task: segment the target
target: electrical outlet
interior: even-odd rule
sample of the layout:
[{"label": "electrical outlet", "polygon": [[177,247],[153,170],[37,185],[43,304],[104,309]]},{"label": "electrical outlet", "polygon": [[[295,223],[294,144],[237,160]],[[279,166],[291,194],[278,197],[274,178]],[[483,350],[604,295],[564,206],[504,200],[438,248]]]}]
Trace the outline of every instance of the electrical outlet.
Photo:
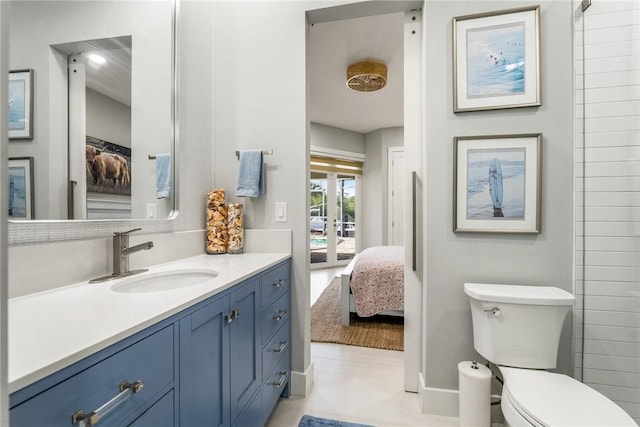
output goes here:
[{"label": "electrical outlet", "polygon": [[154,203],[147,203],[146,206],[146,218],[148,219],[152,219],[156,218],[157,211],[156,204]]}]

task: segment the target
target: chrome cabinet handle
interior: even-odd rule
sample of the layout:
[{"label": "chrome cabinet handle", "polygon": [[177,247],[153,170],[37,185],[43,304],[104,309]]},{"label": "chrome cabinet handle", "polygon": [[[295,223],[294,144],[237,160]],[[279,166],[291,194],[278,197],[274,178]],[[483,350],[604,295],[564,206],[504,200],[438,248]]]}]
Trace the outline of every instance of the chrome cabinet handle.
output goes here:
[{"label": "chrome cabinet handle", "polygon": [[286,279],[278,279],[278,281],[272,284],[274,288],[279,288],[286,284]]},{"label": "chrome cabinet handle", "polygon": [[270,384],[276,387],[279,388],[286,382],[287,376],[287,372],[285,371],[280,371],[279,373],[280,377],[278,381],[274,382],[273,382]]},{"label": "chrome cabinet handle", "polygon": [[280,321],[285,314],[287,314],[288,311],[285,309],[280,309],[276,315],[274,317],[273,315],[273,320],[276,321]]},{"label": "chrome cabinet handle", "polygon": [[280,341],[280,346],[276,349],[273,350],[273,352],[277,353],[281,353],[285,350],[288,345],[288,342],[286,341]]},{"label": "chrome cabinet handle", "polygon": [[95,410],[85,415],[81,409],[73,413],[72,418],[72,424],[81,427],[88,427],[95,426],[101,419],[118,406],[129,398],[133,394],[140,392],[145,384],[140,380],[130,383],[126,380],[121,382],[119,388],[120,392],[115,396]]}]

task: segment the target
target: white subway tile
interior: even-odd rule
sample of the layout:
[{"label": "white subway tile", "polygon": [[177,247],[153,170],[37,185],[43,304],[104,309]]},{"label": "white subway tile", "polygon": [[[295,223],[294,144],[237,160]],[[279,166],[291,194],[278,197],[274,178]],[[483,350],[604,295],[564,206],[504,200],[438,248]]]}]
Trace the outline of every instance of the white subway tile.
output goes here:
[{"label": "white subway tile", "polygon": [[604,13],[600,14],[594,13],[585,14],[584,19],[584,30],[586,34],[591,30],[603,28],[613,28],[621,26],[634,25],[638,25],[640,22],[640,14],[635,11],[621,10],[623,11],[608,13]]},{"label": "white subway tile", "polygon": [[585,333],[585,337],[596,340],[618,341],[627,342],[635,342],[639,335],[638,330],[638,313],[632,313],[592,311],[586,311],[584,314],[584,323],[586,326]]},{"label": "white subway tile", "polygon": [[[593,354],[606,356],[607,355],[625,357],[640,358],[640,343],[623,342],[619,342],[608,340],[583,340],[584,346],[584,354]],[[640,379],[640,374],[631,375],[639,379]],[[601,384],[609,384],[602,381]],[[638,382],[634,384],[640,384],[640,380]],[[611,384],[614,385],[622,385],[620,384]]]},{"label": "white subway tile", "polygon": [[636,358],[630,358],[584,354],[583,363],[583,368],[600,369],[636,373],[640,373],[640,361]]},{"label": "white subway tile", "polygon": [[[584,298],[585,310],[591,310],[608,311],[637,313],[640,306],[640,291],[638,296],[634,297],[622,296],[598,296],[586,295]],[[640,350],[640,343],[636,343],[636,347]]]}]

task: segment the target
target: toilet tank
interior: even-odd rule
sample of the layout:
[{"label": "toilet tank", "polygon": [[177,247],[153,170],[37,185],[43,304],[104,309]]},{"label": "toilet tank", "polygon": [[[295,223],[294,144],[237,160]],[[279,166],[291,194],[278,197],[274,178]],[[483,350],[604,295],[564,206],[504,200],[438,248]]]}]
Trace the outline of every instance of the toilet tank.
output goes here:
[{"label": "toilet tank", "polygon": [[556,367],[560,335],[565,318],[575,301],[575,297],[566,291],[555,287],[465,283],[464,290],[470,301],[473,327],[474,347],[481,355],[491,362],[499,365],[535,369],[552,369]]}]

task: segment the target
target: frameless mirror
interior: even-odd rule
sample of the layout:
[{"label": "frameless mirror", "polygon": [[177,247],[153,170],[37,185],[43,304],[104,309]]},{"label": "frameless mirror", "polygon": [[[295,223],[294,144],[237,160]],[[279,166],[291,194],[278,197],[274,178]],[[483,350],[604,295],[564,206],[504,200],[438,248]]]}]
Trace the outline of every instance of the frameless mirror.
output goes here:
[{"label": "frameless mirror", "polygon": [[176,1],[86,1],[13,1],[11,6],[10,53],[10,70],[32,70],[31,105],[31,136],[9,140],[9,159],[30,159],[30,174],[16,184],[13,203],[17,205],[29,203],[32,214],[21,217],[18,208],[10,218],[15,221],[10,231],[40,220],[65,220],[112,219],[122,220],[167,219],[175,212],[176,188],[172,178],[175,174],[175,55]]}]

